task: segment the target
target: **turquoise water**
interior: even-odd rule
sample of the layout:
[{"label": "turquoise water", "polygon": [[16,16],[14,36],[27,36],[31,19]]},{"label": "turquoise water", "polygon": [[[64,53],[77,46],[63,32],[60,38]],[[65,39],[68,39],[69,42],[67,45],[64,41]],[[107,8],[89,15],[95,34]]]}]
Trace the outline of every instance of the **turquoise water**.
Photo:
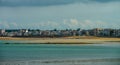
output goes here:
[{"label": "turquoise water", "polygon": [[[1,63],[0,64],[3,65],[4,65],[3,62],[5,63],[9,61],[10,62],[14,61],[15,63],[17,62],[18,64],[20,60],[23,64],[22,64],[20,65],[24,65],[24,64],[25,63],[21,61],[25,61],[31,63],[28,65],[88,65],[92,64],[92,65],[98,65],[104,63],[102,64],[109,65],[120,65],[120,45],[119,43],[99,44],[95,44],[79,45],[64,45],[66,44],[62,45],[56,44],[57,45],[51,44],[4,44],[6,41],[1,41],[0,42],[0,59]],[[84,60],[88,59],[90,60],[95,59],[119,59],[113,62],[109,61],[108,63],[108,61],[104,62],[102,61],[98,62],[94,62],[94,64],[93,63],[93,61],[83,62],[78,62],[78,60]],[[48,63],[43,62],[43,64],[41,64],[41,61],[45,61],[44,60]],[[15,42],[13,41],[8,41],[6,42]],[[56,60],[59,62],[55,62]],[[51,61],[52,59],[54,62]],[[34,60],[34,64],[33,62]],[[11,65],[13,65],[12,63]],[[29,62],[30,61],[32,62]]]}]

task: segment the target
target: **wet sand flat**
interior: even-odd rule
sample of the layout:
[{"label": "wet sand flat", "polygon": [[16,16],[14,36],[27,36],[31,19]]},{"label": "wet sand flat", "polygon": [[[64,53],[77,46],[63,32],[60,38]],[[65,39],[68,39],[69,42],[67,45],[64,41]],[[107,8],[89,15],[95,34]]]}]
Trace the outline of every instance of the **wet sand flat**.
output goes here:
[{"label": "wet sand flat", "polygon": [[0,37],[0,40],[9,40],[22,41],[26,41],[26,43],[41,43],[46,44],[44,43],[49,44],[89,44],[98,43],[111,42],[120,42],[120,38],[110,38],[96,37],[76,37],[78,38],[74,37],[70,37],[56,38],[26,38],[12,37]]}]

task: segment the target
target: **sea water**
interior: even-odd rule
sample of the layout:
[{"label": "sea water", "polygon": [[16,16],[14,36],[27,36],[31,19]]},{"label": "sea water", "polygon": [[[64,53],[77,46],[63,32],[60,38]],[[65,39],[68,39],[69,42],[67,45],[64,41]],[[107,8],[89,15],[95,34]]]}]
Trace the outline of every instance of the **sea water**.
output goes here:
[{"label": "sea water", "polygon": [[[18,44],[13,44],[11,43],[21,42],[19,41],[2,41],[1,39],[0,44],[0,65],[120,65],[120,43],[118,42],[111,42],[103,44],[23,44],[17,43]],[[5,44],[6,42],[11,44]]]}]

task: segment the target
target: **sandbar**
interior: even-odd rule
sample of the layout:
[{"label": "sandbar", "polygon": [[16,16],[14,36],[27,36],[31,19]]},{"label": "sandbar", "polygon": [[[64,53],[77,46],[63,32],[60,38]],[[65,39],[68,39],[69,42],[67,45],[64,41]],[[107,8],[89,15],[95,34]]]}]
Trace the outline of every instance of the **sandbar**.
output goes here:
[{"label": "sandbar", "polygon": [[21,37],[0,37],[0,40],[10,40],[15,41],[13,40],[18,41],[25,41],[25,43],[34,43],[47,44],[93,44],[102,43],[111,42],[115,42],[120,43],[120,38],[112,38],[98,37],[82,36],[77,36],[73,37],[74,36],[70,37],[66,37],[54,38],[35,38],[23,37],[25,38]]}]

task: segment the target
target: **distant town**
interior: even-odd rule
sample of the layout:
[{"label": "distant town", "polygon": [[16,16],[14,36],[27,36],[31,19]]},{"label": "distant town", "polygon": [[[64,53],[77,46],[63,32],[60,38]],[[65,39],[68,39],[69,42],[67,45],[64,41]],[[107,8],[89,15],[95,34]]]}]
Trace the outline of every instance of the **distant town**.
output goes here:
[{"label": "distant town", "polygon": [[78,28],[79,29],[74,30],[70,29],[60,30],[55,29],[53,30],[46,30],[32,29],[0,29],[0,37],[42,37],[40,38],[45,37],[61,37],[76,36],[90,36],[105,37],[120,37],[120,29],[104,29],[100,28],[90,29],[87,30]]}]

